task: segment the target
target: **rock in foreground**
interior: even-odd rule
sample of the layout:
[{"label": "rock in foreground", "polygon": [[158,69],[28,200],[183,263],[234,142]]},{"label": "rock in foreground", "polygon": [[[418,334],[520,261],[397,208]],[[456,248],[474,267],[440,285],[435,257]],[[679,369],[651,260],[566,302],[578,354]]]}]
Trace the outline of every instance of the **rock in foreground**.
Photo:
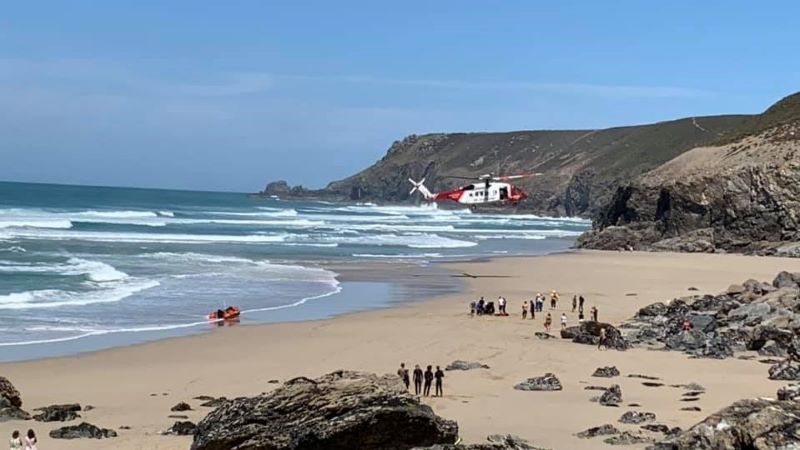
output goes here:
[{"label": "rock in foreground", "polygon": [[407,392],[397,375],[379,375],[350,371],[337,371],[313,380],[302,377],[291,380],[272,392],[254,397],[230,400],[212,412],[198,424],[192,450],[313,450],[317,449],[340,450],[360,449],[365,450],[406,450],[411,448],[453,443],[457,440],[458,428],[456,423],[437,416],[429,406],[421,404],[418,399]]},{"label": "rock in foreground", "polygon": [[562,390],[562,385],[559,379],[553,373],[548,373],[543,376],[530,378],[525,381],[514,386],[514,389],[528,391],[558,391]]},{"label": "rock in foreground", "polygon": [[753,399],[751,400],[741,400],[708,417],[696,425],[676,436],[665,440],[652,447],[653,450],[752,450],[795,449],[800,448],[800,403],[793,401],[784,401],[765,399]]},{"label": "rock in foreground", "polygon": [[20,393],[9,380],[4,377],[0,376],[0,422],[11,420],[28,420],[31,418],[29,414],[22,409],[22,402]]},{"label": "rock in foreground", "polygon": [[619,370],[614,366],[607,366],[605,367],[597,368],[592,375],[594,377],[602,377],[609,378],[619,376],[620,374]]},{"label": "rock in foreground", "polygon": [[458,445],[454,444],[437,445],[421,448],[423,447],[412,449],[415,450],[541,450],[540,448],[531,446],[527,441],[519,437],[512,435],[490,435],[487,439],[487,443],[481,444]]},{"label": "rock in foreground", "polygon": [[101,428],[85,422],[83,422],[78,425],[72,426],[67,426],[50,431],[49,436],[54,439],[69,439],[88,438],[99,439],[116,437],[117,433],[113,430]]}]

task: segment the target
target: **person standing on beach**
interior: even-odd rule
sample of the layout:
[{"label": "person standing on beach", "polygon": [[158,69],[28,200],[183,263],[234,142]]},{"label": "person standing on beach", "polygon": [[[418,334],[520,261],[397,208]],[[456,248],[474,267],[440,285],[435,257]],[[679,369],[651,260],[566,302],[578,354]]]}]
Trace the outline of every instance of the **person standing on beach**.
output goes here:
[{"label": "person standing on beach", "polygon": [[20,432],[17,430],[13,430],[11,438],[9,442],[9,446],[10,450],[21,450],[22,448],[22,442],[20,438]]},{"label": "person standing on beach", "polygon": [[559,299],[559,295],[558,294],[554,289],[551,293],[551,309],[556,309],[557,307],[557,303]]},{"label": "person standing on beach", "polygon": [[577,297],[578,296],[574,295],[572,301],[572,311],[573,313],[576,311],[577,305]]},{"label": "person standing on beach", "polygon": [[430,392],[431,386],[434,376],[431,365],[428,365],[426,370],[424,374],[424,396],[429,396]]},{"label": "person standing on beach", "polygon": [[592,306],[591,311],[592,321],[597,322],[598,322],[598,308],[597,310],[596,306]]},{"label": "person standing on beach", "polygon": [[423,371],[417,363],[413,372],[413,377],[415,389],[415,393],[418,397],[421,393],[422,389],[423,375]]},{"label": "person standing on beach", "polygon": [[522,306],[522,318],[523,320],[527,318],[528,308],[528,303],[527,301],[523,301]]},{"label": "person standing on beach", "polygon": [[604,346],[605,346],[606,340],[606,330],[603,326],[603,328],[600,328],[600,335],[598,341],[598,350],[602,349],[600,348]]},{"label": "person standing on beach", "polygon": [[408,369],[406,368],[404,363],[401,363],[400,367],[397,372],[398,375],[402,380],[407,390],[409,389],[410,382],[409,373]]},{"label": "person standing on beach", "polygon": [[438,365],[434,374],[435,380],[435,396],[442,397],[443,395],[443,383],[444,373]]},{"label": "person standing on beach", "polygon": [[531,316],[531,320],[534,320],[535,318],[536,307],[536,303],[534,299],[532,299],[529,303],[530,314]]},{"label": "person standing on beach", "polygon": [[578,321],[579,323],[583,323],[584,321],[584,313],[582,309],[581,309],[578,314]]},{"label": "person standing on beach", "polygon": [[38,450],[38,440],[33,429],[29,429],[25,441],[25,450]]},{"label": "person standing on beach", "polygon": [[566,314],[562,312],[560,319],[561,328],[562,330],[566,328],[567,326],[567,318]]},{"label": "person standing on beach", "polygon": [[552,318],[550,313],[548,312],[546,316],[544,324],[546,332],[550,332],[552,322]]},{"label": "person standing on beach", "polygon": [[585,300],[583,296],[581,294],[579,297],[579,310],[582,311],[583,311],[584,304]]}]

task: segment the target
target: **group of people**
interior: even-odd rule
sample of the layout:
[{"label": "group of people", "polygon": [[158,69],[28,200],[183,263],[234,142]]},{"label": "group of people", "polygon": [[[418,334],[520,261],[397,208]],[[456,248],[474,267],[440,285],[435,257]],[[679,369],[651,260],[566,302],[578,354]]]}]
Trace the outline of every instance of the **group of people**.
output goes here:
[{"label": "group of people", "polygon": [[[430,396],[431,386],[435,380],[435,396],[439,397],[443,396],[443,379],[445,375],[440,366],[436,366],[435,372],[429,364],[424,372],[419,365],[415,365],[413,372],[414,391],[416,395]],[[410,389],[411,375],[408,368],[406,368],[405,363],[401,363],[397,373],[405,385],[406,389]]]},{"label": "group of people", "polygon": [[24,439],[24,444],[20,432],[17,430],[13,431],[10,441],[10,450],[38,450],[37,444],[38,442],[35,432],[31,429],[29,429]]},{"label": "group of people", "polygon": [[[499,296],[497,302],[498,307],[495,313],[495,303],[491,301],[486,301],[482,296],[479,300],[470,302],[470,316],[481,315],[491,315],[508,316],[507,309],[507,301],[503,296]],[[529,315],[531,320],[536,319],[536,312],[543,312],[545,302],[547,297],[540,292],[531,300],[522,302],[522,319],[527,319]],[[572,313],[577,312],[578,324],[585,321],[584,309],[585,299],[582,295],[575,294],[572,299]],[[549,296],[551,309],[557,309],[560,297],[557,291],[552,290]],[[544,318],[544,326],[546,331],[551,331],[553,321],[553,317],[549,311]],[[596,306],[590,307],[590,320],[598,322],[598,310]],[[560,319],[561,329],[568,327],[568,318],[566,313],[562,312]]]}]

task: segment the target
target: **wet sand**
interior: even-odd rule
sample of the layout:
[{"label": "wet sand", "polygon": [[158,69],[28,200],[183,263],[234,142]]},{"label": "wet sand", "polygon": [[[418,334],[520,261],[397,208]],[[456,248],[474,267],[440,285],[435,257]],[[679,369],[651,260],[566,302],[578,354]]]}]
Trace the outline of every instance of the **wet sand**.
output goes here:
[{"label": "wet sand", "polygon": [[[83,415],[87,421],[107,428],[131,427],[113,441],[61,441],[48,439],[47,432],[63,423],[11,422],[0,424],[0,434],[34,427],[40,436],[42,449],[188,449],[191,438],[159,435],[176,420],[168,418],[170,406],[184,400],[196,409],[185,413],[196,422],[209,411],[191,398],[202,395],[235,397],[268,391],[276,387],[269,380],[284,380],[301,375],[313,377],[341,368],[377,372],[395,372],[399,363],[445,365],[456,359],[484,362],[491,369],[446,373],[444,398],[424,399],[442,416],[458,421],[465,442],[478,442],[491,433],[514,433],[540,446],[561,449],[593,449],[606,447],[600,440],[580,440],[573,435],[591,426],[612,423],[625,430],[636,427],[616,423],[620,415],[630,409],[656,413],[658,423],[685,427],[739,398],[772,395],[783,383],[767,380],[767,366],[756,361],[691,359],[679,353],[636,349],[625,352],[606,351],[557,339],[544,341],[533,336],[534,331],[543,331],[543,313],[533,321],[520,319],[520,304],[538,291],[559,290],[562,300],[553,315],[556,326],[562,310],[567,311],[571,324],[577,321],[569,300],[575,292],[587,297],[586,308],[597,305],[601,321],[616,323],[631,317],[640,306],[689,294],[688,287],[697,287],[700,293],[716,293],[748,278],[770,281],[779,270],[800,271],[800,260],[720,255],[579,252],[545,257],[511,258],[446,265],[455,273],[467,273],[477,278],[464,277],[464,292],[392,308],[356,313],[319,321],[219,328],[213,332],[69,357],[0,364],[0,374],[9,378],[22,393],[25,410],[54,403],[78,402],[96,407]],[[481,294],[492,300],[501,294],[508,298],[510,317],[468,317],[468,302]],[[620,383],[625,403],[640,403],[640,408],[609,408],[588,401],[599,392],[583,390],[587,384],[605,385]],[[512,389],[521,380],[553,371],[562,380],[563,392],[523,392]],[[708,389],[698,402],[679,402],[682,391],[665,385],[697,382]],[[616,365],[624,376],[609,380],[590,376],[597,366]],[[633,372],[662,378],[663,387],[645,387],[640,379],[625,377]],[[684,406],[701,406],[702,413],[679,411]]]}]

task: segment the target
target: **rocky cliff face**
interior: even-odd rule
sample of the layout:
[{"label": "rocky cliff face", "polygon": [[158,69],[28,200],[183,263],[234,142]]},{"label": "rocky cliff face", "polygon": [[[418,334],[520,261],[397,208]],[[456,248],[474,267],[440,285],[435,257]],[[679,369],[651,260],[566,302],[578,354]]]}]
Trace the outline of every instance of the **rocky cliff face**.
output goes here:
[{"label": "rocky cliff face", "polygon": [[800,219],[798,213],[800,198],[800,94],[796,94],[781,101],[760,115],[745,121],[739,129],[732,132],[736,139],[727,136],[713,145],[695,148],[618,188],[595,218],[595,230],[579,238],[579,245],[584,248],[658,250],[697,252],[725,251],[800,256]]},{"label": "rocky cliff face", "polygon": [[543,176],[519,181],[518,185],[531,195],[519,205],[520,209],[551,215],[592,216],[606,203],[619,185],[695,147],[717,141],[740,127],[749,116],[715,116],[679,120],[654,124],[598,130],[526,131],[499,133],[465,133],[412,135],[392,144],[384,157],[372,166],[348,178],[330,183],[325,189],[313,191],[288,187],[284,184],[272,184],[262,194],[295,197],[316,197],[324,199],[399,203],[419,201],[418,197],[409,195],[408,178],[419,179],[426,178],[426,183],[434,192],[456,187],[465,181],[444,178],[448,176],[476,177],[486,173],[508,174],[542,172]]}]

